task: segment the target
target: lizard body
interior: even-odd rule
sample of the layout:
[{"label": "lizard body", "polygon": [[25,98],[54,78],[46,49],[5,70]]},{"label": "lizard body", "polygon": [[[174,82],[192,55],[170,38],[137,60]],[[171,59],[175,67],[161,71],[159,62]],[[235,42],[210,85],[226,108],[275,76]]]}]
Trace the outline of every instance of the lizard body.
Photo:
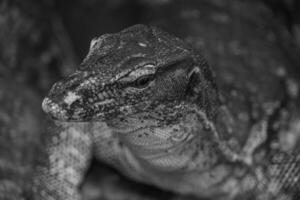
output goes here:
[{"label": "lizard body", "polygon": [[[268,106],[268,112],[261,112],[259,119],[247,130],[243,130],[248,134],[238,135],[232,132],[232,120],[230,112],[219,95],[212,72],[202,57],[194,50],[179,39],[156,28],[142,25],[136,25],[115,34],[106,34],[92,41],[89,53],[75,73],[54,85],[43,102],[43,109],[56,121],[47,133],[49,138],[44,156],[37,168],[37,173],[34,180],[35,195],[45,199],[80,199],[78,188],[83,179],[92,154],[104,161],[114,166],[126,175],[138,181],[151,184],[176,192],[204,197],[231,199],[245,192],[255,189],[261,190],[266,184],[257,187],[253,182],[263,182],[267,180],[263,168],[256,163],[263,163],[264,151],[256,151],[267,141],[270,119],[281,110],[281,97]],[[264,199],[274,197],[282,191],[267,190]]]}]

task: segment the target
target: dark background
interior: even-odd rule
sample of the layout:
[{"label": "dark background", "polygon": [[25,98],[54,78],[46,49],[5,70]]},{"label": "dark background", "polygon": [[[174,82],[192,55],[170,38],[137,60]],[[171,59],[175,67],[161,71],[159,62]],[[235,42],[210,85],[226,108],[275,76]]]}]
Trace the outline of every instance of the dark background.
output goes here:
[{"label": "dark background", "polygon": [[[259,44],[263,46],[268,46],[268,51],[273,52],[284,61],[286,70],[290,73],[294,80],[298,81],[300,76],[300,1],[295,0],[148,0],[20,0],[0,0],[0,162],[0,179],[14,179],[14,185],[7,188],[17,195],[24,184],[24,177],[29,177],[32,170],[32,164],[37,151],[41,148],[42,138],[41,134],[45,117],[41,110],[40,102],[53,83],[72,72],[88,52],[90,40],[104,33],[117,32],[126,27],[139,23],[156,25],[182,38],[203,50],[204,55],[211,65],[227,62],[231,64],[231,58],[235,59],[237,55],[228,53],[225,49],[219,48],[216,41],[227,44],[238,54],[240,49],[231,42],[233,39],[245,45],[249,51],[256,53],[261,52]],[[82,187],[86,199],[150,199],[185,199],[164,191],[129,181],[112,169],[100,163],[94,161],[86,181]],[[277,64],[276,58],[262,51],[264,62],[268,64]],[[236,59],[235,64],[243,65],[256,60],[252,56],[241,59]]]},{"label": "dark background", "polygon": [[[206,35],[214,34],[220,28],[220,23],[224,22],[221,28],[227,28],[227,33],[219,33],[219,39],[225,41],[231,39],[229,35],[239,34],[240,39],[244,40],[248,38],[259,40],[268,34],[274,38],[274,42],[293,64],[299,64],[298,57],[300,41],[300,2],[295,0],[211,0],[187,0],[107,0],[29,0],[25,1],[19,0],[1,0],[0,5],[0,28],[0,62],[1,66],[0,71],[1,76],[11,77],[42,92],[47,91],[53,82],[74,69],[87,53],[91,39],[104,33],[115,32],[134,24],[141,23],[157,25],[178,36],[186,38],[197,35],[207,40]],[[260,28],[260,36],[253,37],[253,33],[242,29],[245,28]],[[226,22],[228,16],[234,19]]]}]

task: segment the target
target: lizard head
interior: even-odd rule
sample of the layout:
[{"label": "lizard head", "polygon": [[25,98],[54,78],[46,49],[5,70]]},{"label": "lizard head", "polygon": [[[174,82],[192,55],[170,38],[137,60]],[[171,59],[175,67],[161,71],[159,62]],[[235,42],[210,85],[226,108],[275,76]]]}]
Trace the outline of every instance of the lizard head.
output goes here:
[{"label": "lizard head", "polygon": [[179,39],[157,28],[140,25],[136,25],[115,34],[106,34],[92,40],[88,54],[76,72],[65,79],[56,83],[42,103],[43,110],[56,120],[84,122],[89,121],[106,121],[110,127],[121,133],[134,133],[139,138],[141,133],[150,134],[154,131],[158,133],[166,131],[164,127],[173,127],[171,132],[175,129],[179,129],[178,120],[185,118],[189,112],[187,108],[189,104],[193,104],[209,116],[213,116],[214,110],[214,105],[217,101],[217,93],[211,72],[206,63],[189,46]]},{"label": "lizard head", "polygon": [[[144,110],[153,109],[157,107],[163,105],[172,109],[182,101],[187,99],[185,96],[190,94],[192,87],[196,84],[193,82],[202,82],[201,88],[197,88],[202,91],[211,89],[215,90],[210,71],[204,60],[200,59],[184,42],[154,27],[150,27],[142,25],[136,25],[115,34],[106,34],[92,40],[90,45],[90,49],[88,54],[79,67],[77,71],[64,79],[54,84],[42,105],[43,110],[53,118],[57,120],[66,121],[90,121],[95,120],[100,121],[117,116],[133,114],[140,109]],[[209,104],[209,101],[204,102],[208,97],[202,98],[203,104]]]}]

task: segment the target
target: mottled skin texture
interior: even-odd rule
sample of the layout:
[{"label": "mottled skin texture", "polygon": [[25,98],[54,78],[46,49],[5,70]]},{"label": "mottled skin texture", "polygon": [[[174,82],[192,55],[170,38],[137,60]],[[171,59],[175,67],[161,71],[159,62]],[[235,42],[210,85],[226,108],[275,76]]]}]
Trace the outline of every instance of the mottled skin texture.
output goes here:
[{"label": "mottled skin texture", "polygon": [[[284,117],[281,113],[287,105],[281,101],[288,98],[284,94],[274,97],[263,111],[247,130],[240,130],[244,134],[232,132],[237,125],[231,116],[231,112],[224,103],[226,96],[219,96],[211,70],[199,54],[179,39],[153,27],[137,25],[115,34],[107,34],[93,40],[88,54],[76,72],[67,78],[55,84],[43,102],[43,109],[54,121],[47,133],[46,155],[41,157],[33,183],[35,195],[44,199],[80,199],[78,188],[83,179],[92,155],[116,167],[121,172],[137,181],[152,184],[165,189],[184,194],[191,194],[201,197],[228,199],[247,193],[255,194],[257,199],[283,198],[283,192],[280,185],[269,189],[270,183],[276,183],[276,175],[272,176],[263,166],[267,150],[260,147],[268,141],[268,134],[273,123],[278,122],[280,128],[284,121]],[[296,157],[291,157],[294,163],[299,162]]]}]

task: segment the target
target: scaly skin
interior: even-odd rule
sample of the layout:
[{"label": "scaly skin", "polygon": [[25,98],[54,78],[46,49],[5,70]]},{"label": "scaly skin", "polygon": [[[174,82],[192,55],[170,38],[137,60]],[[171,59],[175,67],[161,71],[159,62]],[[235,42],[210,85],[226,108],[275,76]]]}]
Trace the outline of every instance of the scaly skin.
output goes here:
[{"label": "scaly skin", "polygon": [[[203,197],[230,199],[253,190],[264,190],[265,184],[258,186],[252,183],[259,181],[265,183],[267,179],[262,166],[257,164],[256,151],[267,140],[269,121],[282,107],[276,103],[250,130],[244,143],[232,145],[228,139],[236,136],[230,132],[230,111],[221,103],[211,70],[199,54],[179,39],[153,27],[137,25],[115,34],[106,34],[92,41],[89,53],[75,73],[67,78],[55,84],[43,102],[43,110],[55,120],[53,128],[46,132],[49,138],[46,148],[46,154],[37,167],[37,173],[33,182],[35,195],[43,199],[81,199],[78,189],[93,153],[98,158],[114,166],[124,174],[138,181],[152,184],[175,192]],[[281,192],[268,190],[263,198],[271,198]],[[259,162],[263,160],[258,152]]]}]

